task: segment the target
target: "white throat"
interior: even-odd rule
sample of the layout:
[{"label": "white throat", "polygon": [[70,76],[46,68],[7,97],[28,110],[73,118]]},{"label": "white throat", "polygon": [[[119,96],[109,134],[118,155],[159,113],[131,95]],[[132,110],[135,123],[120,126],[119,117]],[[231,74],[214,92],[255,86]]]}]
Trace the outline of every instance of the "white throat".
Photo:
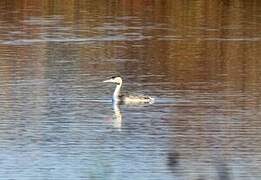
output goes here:
[{"label": "white throat", "polygon": [[118,83],[113,94],[113,100],[115,101],[119,101],[120,90],[122,85],[122,83],[119,84]]}]

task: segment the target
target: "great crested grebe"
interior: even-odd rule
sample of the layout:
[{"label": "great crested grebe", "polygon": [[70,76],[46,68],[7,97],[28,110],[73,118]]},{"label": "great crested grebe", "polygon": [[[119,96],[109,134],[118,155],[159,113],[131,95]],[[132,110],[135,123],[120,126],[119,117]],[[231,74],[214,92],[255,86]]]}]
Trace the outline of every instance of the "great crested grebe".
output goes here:
[{"label": "great crested grebe", "polygon": [[114,102],[118,103],[133,104],[151,103],[154,103],[154,98],[147,96],[130,96],[120,95],[120,90],[123,82],[121,77],[112,77],[111,79],[103,81],[104,82],[110,82],[116,84],[116,87],[112,97],[113,101]]}]

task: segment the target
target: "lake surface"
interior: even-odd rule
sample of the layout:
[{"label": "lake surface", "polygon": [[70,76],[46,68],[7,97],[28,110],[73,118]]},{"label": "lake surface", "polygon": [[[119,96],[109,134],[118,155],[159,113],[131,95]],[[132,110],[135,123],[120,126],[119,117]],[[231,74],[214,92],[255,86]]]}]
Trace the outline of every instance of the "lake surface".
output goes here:
[{"label": "lake surface", "polygon": [[[178,1],[172,0],[160,1],[133,1],[129,0],[119,1],[35,0],[9,1],[5,0],[0,2],[0,179],[56,179],[70,180],[75,179],[135,179],[220,180],[261,179],[261,18],[261,0],[248,2],[241,0],[231,2],[221,1]],[[156,99],[153,105],[127,105],[113,106],[110,99],[115,86],[101,82],[114,75],[122,75],[124,82],[123,92],[150,95]]]}]

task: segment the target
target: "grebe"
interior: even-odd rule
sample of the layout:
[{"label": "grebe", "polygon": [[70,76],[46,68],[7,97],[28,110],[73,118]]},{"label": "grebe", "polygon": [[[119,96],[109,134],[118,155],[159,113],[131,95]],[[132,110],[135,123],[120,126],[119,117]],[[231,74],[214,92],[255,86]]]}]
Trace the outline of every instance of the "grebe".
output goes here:
[{"label": "grebe", "polygon": [[120,90],[123,82],[121,77],[112,77],[111,79],[103,81],[104,82],[108,82],[115,83],[116,85],[115,91],[114,91],[112,99],[113,99],[113,102],[120,103],[130,104],[134,104],[151,103],[149,104],[154,103],[154,98],[147,96],[130,96],[120,95]]}]

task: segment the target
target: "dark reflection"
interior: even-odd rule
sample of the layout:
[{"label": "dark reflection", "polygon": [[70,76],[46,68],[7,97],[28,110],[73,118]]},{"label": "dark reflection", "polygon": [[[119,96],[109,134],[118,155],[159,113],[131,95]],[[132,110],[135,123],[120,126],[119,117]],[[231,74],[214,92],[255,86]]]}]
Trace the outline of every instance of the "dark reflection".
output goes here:
[{"label": "dark reflection", "polygon": [[221,162],[219,163],[218,163],[216,167],[217,171],[218,179],[221,180],[228,180],[232,179],[230,177],[230,169],[227,165],[227,164]]},{"label": "dark reflection", "polygon": [[201,177],[199,178],[195,179],[197,180],[207,180],[205,178]]},{"label": "dark reflection", "polygon": [[168,163],[167,163],[170,168],[174,171],[176,171],[173,169],[177,168],[179,161],[179,159],[180,157],[178,152],[169,152],[167,158],[168,156]]},{"label": "dark reflection", "polygon": [[[199,177],[196,179],[200,180],[209,179],[205,177],[204,172],[208,170],[209,169],[213,169],[212,175],[211,176],[215,175],[217,179],[222,180],[230,180],[230,173],[231,175],[230,169],[226,163],[224,162],[219,161],[211,163],[211,159],[210,162],[204,162],[204,166],[202,166],[202,162],[193,162],[193,160],[186,159],[186,157],[181,158],[179,153],[174,151],[175,152],[169,152],[167,156],[167,164],[170,169],[175,176],[188,177],[190,173],[191,174],[195,174],[195,177]],[[185,161],[190,161],[188,162]]]}]

